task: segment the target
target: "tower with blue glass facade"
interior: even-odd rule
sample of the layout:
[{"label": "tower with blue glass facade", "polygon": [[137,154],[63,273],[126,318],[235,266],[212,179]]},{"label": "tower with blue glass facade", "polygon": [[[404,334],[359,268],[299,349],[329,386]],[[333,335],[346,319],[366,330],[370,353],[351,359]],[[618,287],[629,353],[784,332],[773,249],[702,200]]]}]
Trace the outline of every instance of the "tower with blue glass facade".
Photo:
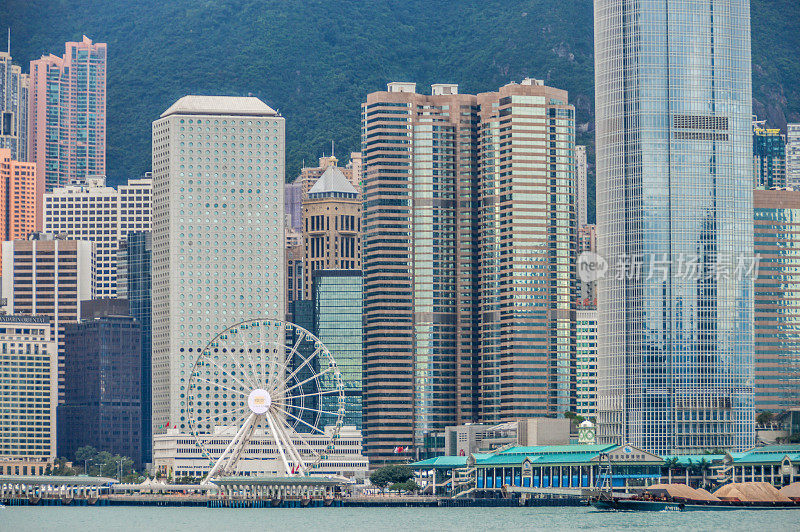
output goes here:
[{"label": "tower with blue glass facade", "polygon": [[602,442],[626,442],[655,453],[697,452],[713,448],[743,449],[754,445],[753,278],[748,266],[753,260],[753,232],[750,25],[749,0],[595,0],[595,54],[598,252],[609,264],[609,273],[598,282],[598,439]]},{"label": "tower with blue glass facade", "polygon": [[[342,375],[344,386],[346,404],[345,425],[352,425],[361,431],[362,427],[362,374],[363,354],[362,335],[363,303],[362,272],[358,270],[316,270],[313,275],[313,297],[314,333],[328,348],[334,356]],[[328,395],[324,395],[319,398],[325,409],[335,408],[335,397]],[[326,376],[322,376],[320,385],[322,390],[334,390],[335,382]]]},{"label": "tower with blue glass facade", "polygon": [[135,231],[128,234],[127,239],[120,243],[119,260],[119,297],[129,300],[130,314],[141,326],[141,354],[140,358],[141,368],[141,462],[148,463],[152,461],[152,444],[151,421],[152,395],[151,387],[152,369],[151,361],[152,353],[152,324],[151,315],[152,293],[152,233],[148,231]]}]

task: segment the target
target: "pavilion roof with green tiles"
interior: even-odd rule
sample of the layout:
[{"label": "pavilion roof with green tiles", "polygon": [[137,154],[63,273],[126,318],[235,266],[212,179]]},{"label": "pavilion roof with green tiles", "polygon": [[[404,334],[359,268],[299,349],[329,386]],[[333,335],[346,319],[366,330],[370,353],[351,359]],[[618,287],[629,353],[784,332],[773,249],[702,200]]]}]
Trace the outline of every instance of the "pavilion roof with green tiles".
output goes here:
[{"label": "pavilion roof with green tiles", "polygon": [[767,445],[769,446],[760,447],[749,450],[742,453],[736,453],[733,457],[733,463],[738,464],[763,463],[766,462],[781,463],[786,456],[793,463],[800,464],[800,445]]},{"label": "pavilion roof with green tiles", "polygon": [[456,470],[468,470],[473,477],[475,490],[481,491],[501,489],[504,484],[522,487],[547,489],[556,488],[581,489],[595,486],[601,472],[601,456],[606,457],[613,465],[611,480],[614,486],[640,486],[657,482],[660,478],[660,470],[665,460],[658,456],[629,445],[593,445],[514,446],[491,453],[475,454],[468,456],[442,456],[410,464],[411,468],[425,475],[434,470],[435,483],[439,486],[446,486],[455,475]]},{"label": "pavilion roof with green tiles", "polygon": [[[611,482],[613,487],[636,487],[660,482],[677,482],[700,485],[706,481],[721,484],[732,481],[758,481],[769,482],[779,487],[800,480],[800,445],[770,445],[736,453],[679,455],[661,457],[629,445],[555,445],[529,447],[517,446],[501,449],[491,453],[473,454],[469,456],[441,456],[410,464],[411,469],[433,478],[437,494],[448,494],[451,485],[464,484],[463,475],[471,477],[470,485],[477,495],[490,496],[505,485],[536,489],[545,492],[549,490],[575,490],[598,486],[607,473],[603,471],[601,460],[611,464]],[[699,467],[705,462],[709,468]]]}]

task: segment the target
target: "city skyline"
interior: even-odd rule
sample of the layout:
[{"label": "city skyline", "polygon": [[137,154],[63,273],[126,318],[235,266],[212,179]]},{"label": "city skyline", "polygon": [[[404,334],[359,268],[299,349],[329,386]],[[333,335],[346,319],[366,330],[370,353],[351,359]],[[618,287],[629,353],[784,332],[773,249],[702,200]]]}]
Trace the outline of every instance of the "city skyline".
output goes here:
[{"label": "city skyline", "polygon": [[[151,119],[151,173],[106,187],[106,81],[108,45],[88,39],[65,43],[66,53],[32,60],[30,78],[0,51],[0,216],[2,224],[2,298],[8,321],[47,318],[50,337],[2,338],[40,355],[41,367],[20,358],[8,378],[50,379],[53,445],[41,460],[18,445],[10,459],[0,451],[0,469],[29,459],[34,472],[87,445],[132,457],[135,466],[168,477],[218,478],[233,474],[306,475],[315,468],[360,480],[376,467],[412,461],[422,466],[457,462],[478,494],[535,478],[505,452],[514,446],[598,446],[621,462],[643,459],[651,467],[673,455],[734,453],[738,460],[757,446],[800,438],[800,361],[795,353],[800,329],[793,315],[800,283],[796,270],[800,125],[789,123],[785,131],[757,118],[753,99],[750,14],[748,0],[667,0],[663,4],[595,1],[596,132],[587,105],[553,78],[520,77],[485,92],[463,93],[458,84],[393,81],[372,87],[342,121],[361,132],[361,144],[345,166],[331,153],[287,176],[287,130],[311,128],[256,97],[186,94]],[[579,488],[596,470],[580,468],[578,480],[539,468],[541,486]],[[483,457],[452,460],[454,449],[492,456],[513,472],[490,472]],[[467,489],[454,476],[448,490]],[[125,399],[106,395],[116,386]],[[309,85],[303,96],[320,95]]]}]

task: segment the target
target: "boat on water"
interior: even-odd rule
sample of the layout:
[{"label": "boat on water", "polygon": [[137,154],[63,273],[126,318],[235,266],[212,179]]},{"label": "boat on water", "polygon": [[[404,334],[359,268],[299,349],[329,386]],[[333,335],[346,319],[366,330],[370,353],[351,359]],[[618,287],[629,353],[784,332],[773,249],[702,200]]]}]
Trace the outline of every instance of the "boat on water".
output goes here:
[{"label": "boat on water", "polygon": [[599,510],[610,511],[711,511],[786,509],[800,509],[800,483],[792,484],[779,490],[769,483],[763,482],[734,482],[723,485],[713,493],[701,488],[696,489],[684,484],[656,484],[639,488],[634,488],[632,493],[614,492],[610,482],[612,465],[608,457],[601,456],[601,482],[597,490],[589,494],[588,502]]},{"label": "boat on water", "polygon": [[750,502],[734,501],[712,502],[692,502],[648,500],[633,498],[614,498],[612,499],[595,499],[590,501],[592,505],[599,510],[606,511],[646,511],[650,512],[671,511],[724,511],[747,510],[777,510],[800,509],[800,504],[793,502],[789,503],[783,502]]}]

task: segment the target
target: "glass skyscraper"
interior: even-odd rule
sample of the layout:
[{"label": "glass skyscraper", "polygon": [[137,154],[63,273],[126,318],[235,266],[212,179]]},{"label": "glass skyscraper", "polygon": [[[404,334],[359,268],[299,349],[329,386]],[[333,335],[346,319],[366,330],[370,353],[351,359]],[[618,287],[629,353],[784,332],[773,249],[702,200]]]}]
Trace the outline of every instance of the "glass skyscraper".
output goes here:
[{"label": "glass skyscraper", "polygon": [[754,445],[753,280],[744,267],[753,261],[751,83],[749,1],[743,0],[595,0],[595,41],[598,253],[609,263],[609,273],[598,282],[598,436],[602,442],[626,442],[656,453],[693,452],[715,448],[742,449]]},{"label": "glass skyscraper", "polygon": [[[344,421],[345,425],[352,425],[360,430],[362,426],[362,293],[362,274],[360,270],[317,270],[313,276],[314,333],[331,352],[341,373],[345,388],[346,411]],[[331,395],[323,395],[320,399],[326,411],[335,410],[338,399]],[[321,390],[332,390],[335,386],[333,379],[326,375],[321,378]]]},{"label": "glass skyscraper", "polygon": [[787,153],[786,136],[782,134],[780,129],[769,129],[765,127],[766,121],[756,121],[753,125],[754,187],[767,189],[774,188],[783,188],[787,186],[786,158]]},{"label": "glass skyscraper", "polygon": [[151,317],[152,295],[152,233],[148,231],[136,231],[128,233],[127,239],[121,241],[118,258],[119,298],[129,299],[130,315],[138,321],[141,327],[141,437],[142,463],[152,462],[152,445],[151,422],[152,394],[151,390],[152,368],[151,364],[152,350],[152,324]]}]

